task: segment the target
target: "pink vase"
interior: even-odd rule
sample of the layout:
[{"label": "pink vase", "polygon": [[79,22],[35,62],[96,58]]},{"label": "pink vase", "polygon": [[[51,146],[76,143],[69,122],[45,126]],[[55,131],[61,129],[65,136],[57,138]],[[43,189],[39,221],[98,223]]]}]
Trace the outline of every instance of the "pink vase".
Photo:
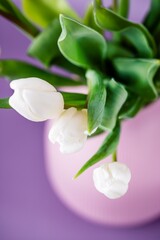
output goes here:
[{"label": "pink vase", "polygon": [[[79,169],[96,151],[99,147],[105,136],[104,134],[88,140],[86,145],[83,150],[75,154],[65,155],[61,154],[59,150],[59,146],[51,144],[48,139],[48,134],[50,127],[51,129],[52,122],[47,122],[45,130],[45,159],[47,174],[52,187],[59,197],[68,207],[81,216],[95,222],[117,226],[131,226],[141,224],[147,222],[160,216],[160,134],[160,100],[142,111],[133,119],[127,120],[123,123],[120,144],[118,150],[118,160],[127,164],[131,170],[132,174],[132,178],[129,186],[129,190],[125,196],[116,200],[110,200],[98,192],[94,187],[92,179],[92,170],[101,163],[99,163],[91,168],[83,174],[76,180],[72,178]],[[104,160],[107,161],[111,161],[110,157]]]}]

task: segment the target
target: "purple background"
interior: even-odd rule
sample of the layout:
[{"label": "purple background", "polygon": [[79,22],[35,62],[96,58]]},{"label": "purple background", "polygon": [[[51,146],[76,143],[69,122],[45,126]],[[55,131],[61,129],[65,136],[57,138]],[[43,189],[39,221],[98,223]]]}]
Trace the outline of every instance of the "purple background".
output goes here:
[{"label": "purple background", "polygon": [[[43,139],[43,133],[44,123],[34,123],[26,120],[12,110],[0,110],[0,240],[75,240],[90,239],[95,240],[102,239],[100,240],[135,239],[139,240],[156,239],[160,239],[160,219],[147,225],[136,228],[125,229],[121,229],[93,224],[78,217],[65,207],[61,203],[51,188],[46,175],[44,164]],[[17,29],[8,22],[0,18],[0,45],[2,49],[1,58],[8,58],[26,59],[25,52],[29,42]],[[9,96],[11,92],[8,87],[8,81],[0,79],[0,97]],[[132,19],[140,19],[139,11],[140,7],[135,5],[136,15],[132,15]],[[81,14],[82,12],[82,0],[78,1],[74,5],[78,10],[81,4]],[[146,3],[142,5],[143,10],[147,9],[149,1],[140,1]]]}]

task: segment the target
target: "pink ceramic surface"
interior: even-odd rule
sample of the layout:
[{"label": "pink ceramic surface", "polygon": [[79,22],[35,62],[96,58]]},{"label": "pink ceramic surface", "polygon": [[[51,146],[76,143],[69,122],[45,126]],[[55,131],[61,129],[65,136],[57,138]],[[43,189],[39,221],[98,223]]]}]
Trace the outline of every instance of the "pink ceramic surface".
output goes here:
[{"label": "pink ceramic surface", "polygon": [[[71,209],[80,215],[95,222],[99,223],[122,226],[137,225],[147,222],[159,216],[160,214],[160,100],[145,109],[134,118],[123,123],[122,132],[118,153],[118,160],[127,164],[131,170],[132,174],[132,178],[129,187],[128,193],[122,198],[115,200],[110,200],[95,190],[92,179],[92,171],[95,165],[83,174],[76,180],[72,179],[74,175],[79,169],[96,151],[106,135],[102,135],[88,140],[87,144],[83,150],[75,154],[68,155],[64,155],[59,152],[59,146],[51,144],[48,140],[47,136],[52,124],[52,121],[47,123],[45,131],[45,143],[46,167],[49,179],[52,186],[62,201]],[[112,159],[108,158],[104,161],[109,161]],[[96,164],[97,166],[103,162]]]}]

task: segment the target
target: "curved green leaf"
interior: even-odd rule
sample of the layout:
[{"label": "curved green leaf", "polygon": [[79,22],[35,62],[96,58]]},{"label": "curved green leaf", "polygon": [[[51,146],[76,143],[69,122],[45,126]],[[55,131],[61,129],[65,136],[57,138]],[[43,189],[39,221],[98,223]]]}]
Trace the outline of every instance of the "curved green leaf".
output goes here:
[{"label": "curved green leaf", "polygon": [[60,54],[60,52],[57,43],[59,37],[61,32],[61,29],[60,24],[58,19],[56,19],[35,38],[34,39],[28,50],[28,54],[33,57],[38,59],[39,60],[44,64],[47,66],[50,66],[53,60],[59,56]]},{"label": "curved green leaf", "polygon": [[118,114],[120,111],[127,98],[128,94],[124,87],[119,83],[118,83],[113,79],[110,81],[109,81],[106,87],[107,89],[107,97],[105,107],[104,109],[104,113],[101,125],[104,129],[112,130],[115,126],[117,121],[118,115]]},{"label": "curved green leaf", "polygon": [[102,34],[102,32],[103,32],[101,28],[96,24],[94,16],[94,7],[92,3],[87,9],[83,20],[83,24],[86,25],[91,28]]},{"label": "curved green leaf", "polygon": [[88,138],[91,138],[99,135],[103,133],[104,133],[104,129],[103,129],[100,127],[98,128],[97,129],[92,135],[88,136]]},{"label": "curved green leaf", "polygon": [[91,133],[95,131],[94,130],[98,128],[101,123],[104,111],[104,108],[106,100],[106,94],[105,85],[104,87],[102,76],[96,72],[92,70],[88,70],[86,74],[86,76],[88,84],[88,126],[88,130],[89,134],[93,134]]},{"label": "curved green leaf", "polygon": [[49,67],[54,64],[55,65],[59,66],[67,70],[68,72],[75,73],[84,77],[84,69],[78,67],[69,62],[68,60],[64,58],[59,49],[58,46],[57,42],[59,37],[61,33],[61,27],[58,19],[55,19],[52,23],[41,32],[32,42],[28,50],[28,54],[34,58],[35,58],[42,62],[45,66]]},{"label": "curved green leaf", "polygon": [[141,97],[148,100],[155,99],[157,96],[157,92],[153,82],[154,77],[157,71],[160,66],[160,61],[155,59],[148,60],[146,59],[140,59],[122,58],[118,58],[113,60],[113,65],[115,69],[117,76],[118,79],[130,89],[130,91],[137,94]]},{"label": "curved green leaf", "polygon": [[66,58],[71,62],[76,65],[85,68],[94,68],[101,67],[102,61],[106,53],[106,42],[103,36],[94,30],[70,18],[69,18],[62,15],[60,17],[60,21],[62,29],[62,32],[60,37],[58,41],[58,45],[61,52],[64,56]]},{"label": "curved green leaf", "polygon": [[108,134],[108,135],[95,155],[92,156],[82,167],[75,176],[76,179],[79,175],[80,175],[90,167],[107,157],[113,153],[117,150],[118,142],[119,144],[120,132],[120,126],[118,123],[117,125],[113,131]]},{"label": "curved green leaf", "polygon": [[150,45],[146,37],[142,31],[136,27],[130,27],[120,32],[122,33],[122,37],[127,40],[127,42],[131,44],[135,49],[134,53],[135,53],[137,57],[150,58],[151,58],[156,54],[154,53],[155,47]]},{"label": "curved green leaf", "polygon": [[142,98],[135,95],[136,94],[129,93],[128,97],[121,110],[120,111],[119,115],[119,119],[125,119],[134,117],[141,109],[144,105],[145,103],[143,98],[142,100]]},{"label": "curved green leaf", "polygon": [[127,20],[119,15],[113,12],[112,10],[104,8],[99,2],[99,1],[95,0],[95,18],[97,23],[102,29],[106,29],[110,31],[120,31],[123,35],[136,49],[140,57],[148,57],[150,58],[154,56],[156,52],[156,46],[154,40],[150,34],[147,30],[142,24],[138,24]]},{"label": "curved green leaf", "polygon": [[24,13],[25,11],[26,16],[34,22],[42,27],[45,27],[54,20],[54,19],[59,17],[59,14],[65,14],[76,19],[80,19],[79,18],[75,12],[70,6],[66,0],[53,0],[55,1],[49,0],[22,0],[23,7]]},{"label": "curved green leaf", "polygon": [[35,66],[25,62],[14,60],[0,60],[0,76],[6,77],[11,80],[16,79],[31,77],[37,77],[42,79],[46,81],[52,85],[57,86],[74,86],[81,85],[81,83],[79,82],[74,81],[71,79],[57,75],[45,70],[39,68]]}]

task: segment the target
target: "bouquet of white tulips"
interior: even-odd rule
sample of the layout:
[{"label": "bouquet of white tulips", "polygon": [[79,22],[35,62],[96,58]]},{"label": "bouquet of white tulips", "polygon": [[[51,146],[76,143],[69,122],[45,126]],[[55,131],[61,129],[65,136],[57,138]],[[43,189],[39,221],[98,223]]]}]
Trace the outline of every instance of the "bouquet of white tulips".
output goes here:
[{"label": "bouquet of white tulips", "polygon": [[[160,0],[152,0],[149,10],[141,24],[136,23],[128,20],[129,0],[113,0],[111,5],[107,8],[101,0],[94,0],[86,10],[84,17],[79,17],[66,0],[22,0],[22,11],[10,0],[0,0],[0,15],[7,19],[21,29],[31,40],[27,53],[30,57],[39,60],[44,68],[29,63],[13,59],[0,59],[0,76],[5,77],[11,82],[10,86],[14,91],[12,96],[0,100],[0,108],[12,108],[29,120],[37,122],[55,118],[54,124],[49,133],[49,140],[53,143],[59,143],[61,153],[70,154],[82,149],[88,138],[106,132],[106,136],[98,151],[82,167],[74,177],[77,177],[90,167],[109,156],[113,155],[113,162],[108,162],[94,170],[93,179],[96,189],[112,200],[126,194],[131,176],[130,169],[124,164],[117,161],[117,151],[121,130],[121,123],[126,119],[134,117],[139,111],[159,98],[160,90]],[[64,92],[66,86],[85,86],[88,94],[73,92]],[[59,74],[49,68],[56,66],[59,70]],[[110,33],[108,38],[106,32]]]}]

